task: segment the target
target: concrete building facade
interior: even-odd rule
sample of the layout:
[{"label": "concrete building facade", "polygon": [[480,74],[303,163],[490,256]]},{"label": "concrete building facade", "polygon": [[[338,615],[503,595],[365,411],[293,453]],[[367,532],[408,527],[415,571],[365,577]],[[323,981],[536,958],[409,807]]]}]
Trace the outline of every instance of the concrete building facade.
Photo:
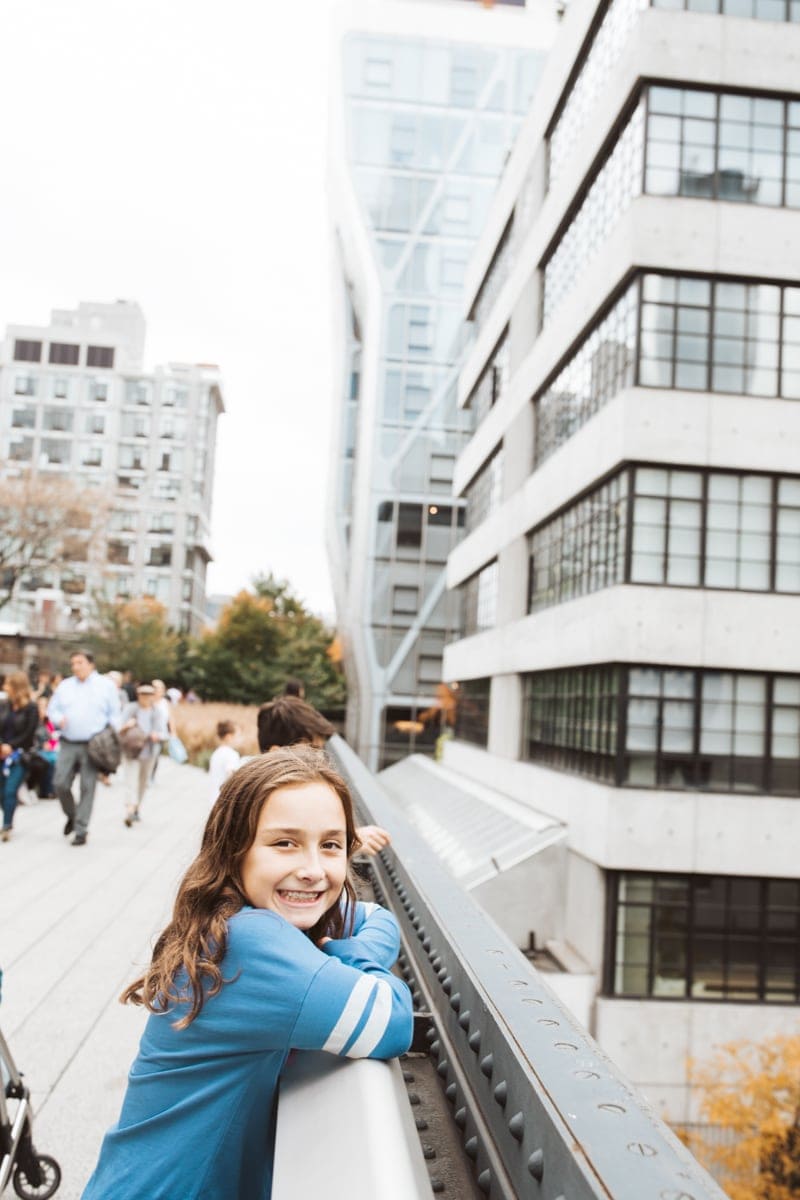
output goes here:
[{"label": "concrete building facade", "polygon": [[541,908],[530,891],[531,923],[540,939],[568,946],[591,988],[585,1016],[604,1049],[673,1122],[698,1119],[686,1062],[704,1058],[714,1043],[796,1029],[800,1010],[800,637],[800,86],[800,7],[783,1],[573,0],[498,192],[467,278],[474,339],[459,379],[459,404],[475,414],[476,429],[455,465],[454,490],[467,507],[467,535],[449,557],[448,582],[466,605],[465,636],[445,650],[445,677],[461,685],[457,735],[444,754],[447,768],[550,815],[568,828],[560,902]]},{"label": "concrete building facade", "polygon": [[370,767],[384,766],[415,748],[430,752],[439,731],[435,705],[445,643],[459,632],[459,599],[445,591],[445,560],[463,533],[464,505],[451,496],[454,463],[471,427],[471,417],[456,404],[457,366],[460,356],[462,291],[467,260],[486,219],[496,183],[533,92],[555,24],[542,5],[534,12],[516,3],[491,11],[464,0],[387,0],[381,3],[354,3],[343,10],[334,56],[330,180],[337,272],[335,302],[342,359],[334,437],[328,544],[349,688],[348,736]]},{"label": "concrete building facade", "polygon": [[164,605],[169,623],[186,632],[198,632],[204,622],[206,566],[211,557],[209,536],[217,417],[224,411],[219,370],[214,366],[175,363],[144,371],[145,320],[139,305],[122,300],[115,303],[81,303],[76,310],[55,310],[48,326],[14,325],[7,327],[0,365],[0,451],[3,475],[67,479],[82,489],[97,489],[98,501],[107,507],[107,528],[90,554],[80,552],[77,537],[75,560],[42,565],[24,577],[13,601],[3,609],[3,620],[17,622],[25,632],[44,634],[78,633],[85,627],[95,593],[115,601],[150,595]]}]

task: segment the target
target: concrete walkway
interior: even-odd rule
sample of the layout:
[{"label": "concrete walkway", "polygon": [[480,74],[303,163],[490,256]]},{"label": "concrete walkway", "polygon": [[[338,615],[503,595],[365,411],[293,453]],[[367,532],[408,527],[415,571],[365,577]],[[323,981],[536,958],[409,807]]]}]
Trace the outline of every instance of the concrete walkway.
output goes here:
[{"label": "concrete walkway", "polygon": [[142,1010],[116,1002],[120,992],[148,963],[153,939],[168,919],[178,880],[196,853],[208,809],[206,772],[163,759],[145,800],[141,825],[125,828],[120,785],[98,786],[88,844],[77,849],[62,834],[64,819],[57,800],[18,808],[12,842],[0,845],[0,965],[4,972],[0,1024],[32,1093],[36,1112],[34,1132],[37,1149],[58,1159],[64,1174],[57,1200],[78,1200],[95,1163],[104,1130],[116,1119],[145,1018]]}]

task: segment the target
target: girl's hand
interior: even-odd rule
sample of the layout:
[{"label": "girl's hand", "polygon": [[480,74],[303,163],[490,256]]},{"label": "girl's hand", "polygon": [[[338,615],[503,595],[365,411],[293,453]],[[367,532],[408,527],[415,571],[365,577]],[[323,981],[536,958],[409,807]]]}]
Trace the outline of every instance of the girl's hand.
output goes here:
[{"label": "girl's hand", "polygon": [[332,940],[329,936],[324,936],[317,941],[317,945],[320,949],[326,944]]},{"label": "girl's hand", "polygon": [[12,747],[8,743],[0,744],[0,758],[4,758],[8,756],[12,751]]},{"label": "girl's hand", "polygon": [[390,835],[385,829],[374,825],[368,825],[356,828],[355,833],[360,843],[359,851],[371,855],[375,855],[390,842]]}]

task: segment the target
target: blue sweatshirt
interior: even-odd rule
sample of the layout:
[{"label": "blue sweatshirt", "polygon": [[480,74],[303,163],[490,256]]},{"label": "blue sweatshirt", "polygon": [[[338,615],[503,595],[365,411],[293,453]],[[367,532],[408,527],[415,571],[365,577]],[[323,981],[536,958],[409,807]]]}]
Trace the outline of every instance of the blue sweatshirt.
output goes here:
[{"label": "blue sweatshirt", "polygon": [[176,1030],[173,1023],[186,1011],[183,1004],[164,1014],[150,1014],[131,1073],[119,1120],[105,1136],[97,1166],[81,1200],[270,1200],[275,1110],[278,1079],[290,1049],[322,1049],[347,1057],[389,1058],[407,1051],[412,1035],[412,1004],[407,986],[389,972],[400,948],[395,918],[376,905],[358,903],[353,935],[318,948],[305,934],[271,911],[246,907],[229,920],[227,949],[221,968],[226,982],[186,1029]]}]

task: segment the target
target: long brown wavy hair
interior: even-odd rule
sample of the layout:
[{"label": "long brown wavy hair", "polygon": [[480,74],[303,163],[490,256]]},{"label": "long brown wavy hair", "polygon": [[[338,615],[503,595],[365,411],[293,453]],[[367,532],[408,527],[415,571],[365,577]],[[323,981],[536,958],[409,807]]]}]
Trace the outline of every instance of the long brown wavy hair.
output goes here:
[{"label": "long brown wavy hair", "polygon": [[[205,826],[200,852],[179,884],[171,921],[156,941],[149,969],[123,992],[119,1001],[142,1005],[154,1013],[163,1013],[176,1004],[188,1003],[189,1009],[174,1025],[184,1029],[197,1017],[206,999],[217,994],[225,981],[220,967],[227,949],[227,920],[250,902],[242,888],[241,869],[244,857],[254,841],[262,808],[276,789],[316,782],[328,784],[341,799],[345,818],[347,860],[359,846],[355,830],[352,801],[346,783],[332,767],[323,752],[304,746],[280,749],[254,759],[237,769],[223,785]],[[343,937],[352,926],[355,891],[348,876],[341,896],[306,934],[314,942],[326,935],[333,938]]]}]

